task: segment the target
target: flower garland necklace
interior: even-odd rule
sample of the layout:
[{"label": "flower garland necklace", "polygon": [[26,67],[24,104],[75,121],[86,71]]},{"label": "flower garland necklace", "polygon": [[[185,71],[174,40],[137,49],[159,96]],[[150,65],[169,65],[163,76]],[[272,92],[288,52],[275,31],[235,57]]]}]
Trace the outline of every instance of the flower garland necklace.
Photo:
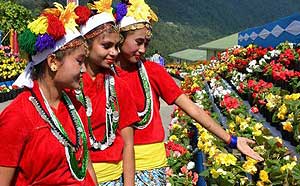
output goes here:
[{"label": "flower garland necklace", "polygon": [[[90,118],[92,114],[92,106],[91,102],[89,98],[83,94],[82,88],[81,89],[76,91],[76,96],[79,101],[86,107],[86,110],[88,118],[88,124],[90,136],[89,137],[92,148],[96,150],[101,149],[99,150],[104,150],[113,144],[114,141],[116,137],[115,133],[118,126],[119,120],[119,106],[116,94],[115,87],[115,81],[113,76],[109,75],[105,75],[105,81],[106,103],[106,128],[105,135],[102,141],[97,141],[96,137],[94,136],[91,124]],[[82,87],[82,83],[81,86]]]},{"label": "flower garland necklace", "polygon": [[[88,154],[87,139],[83,124],[75,108],[70,99],[64,91],[62,92],[63,100],[66,105],[74,126],[76,134],[76,143],[74,144],[72,143],[63,127],[58,119],[55,115],[45,97],[41,89],[40,90],[44,102],[49,115],[45,111],[42,107],[34,92],[30,89],[32,96],[29,97],[29,99],[35,107],[38,112],[42,118],[50,125],[52,133],[65,148],[65,153],[70,170],[75,179],[81,181],[85,178],[88,162]],[[75,153],[80,149],[81,143],[83,146],[83,158],[81,162],[76,160]],[[81,164],[81,167],[78,165]]]},{"label": "flower garland necklace", "polygon": [[138,129],[143,129],[147,127],[150,123],[152,121],[153,113],[153,100],[151,87],[147,72],[142,62],[140,60],[137,64],[138,68],[138,72],[139,76],[142,86],[144,94],[145,100],[145,107],[144,111],[140,112],[138,112],[138,115],[141,119],[141,121],[134,125]]}]

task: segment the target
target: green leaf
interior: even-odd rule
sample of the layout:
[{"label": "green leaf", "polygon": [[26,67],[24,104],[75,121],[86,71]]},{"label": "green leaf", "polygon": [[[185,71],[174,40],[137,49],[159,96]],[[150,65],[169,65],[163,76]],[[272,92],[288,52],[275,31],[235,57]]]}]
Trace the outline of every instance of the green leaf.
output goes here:
[{"label": "green leaf", "polygon": [[206,177],[210,176],[208,175],[210,174],[208,169],[205,170],[200,173],[199,172],[199,176]]},{"label": "green leaf", "polygon": [[292,175],[294,179],[298,182],[300,182],[300,165],[299,164],[295,166],[292,171]]}]

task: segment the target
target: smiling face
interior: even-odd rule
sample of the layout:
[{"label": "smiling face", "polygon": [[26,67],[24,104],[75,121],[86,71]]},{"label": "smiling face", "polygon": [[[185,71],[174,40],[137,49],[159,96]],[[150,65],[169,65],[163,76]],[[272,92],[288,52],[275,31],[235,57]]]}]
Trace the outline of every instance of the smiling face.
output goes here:
[{"label": "smiling face", "polygon": [[150,41],[149,35],[149,31],[145,26],[144,28],[135,30],[133,31],[129,31],[126,35],[124,39],[124,41],[121,47],[121,51],[120,55],[121,59],[121,63],[137,63],[146,52]]},{"label": "smiling face", "polygon": [[89,44],[89,56],[87,60],[87,67],[92,69],[90,70],[95,71],[93,72],[98,71],[102,69],[109,69],[112,64],[114,63],[119,52],[119,48],[118,50],[120,38],[119,37],[119,33],[112,29],[103,32],[91,40]]},{"label": "smiling face", "polygon": [[69,49],[70,51],[65,52],[64,56],[60,59],[56,57],[53,57],[54,62],[57,64],[57,70],[55,73],[53,80],[56,85],[64,89],[65,88],[75,89],[80,88],[80,83],[79,85],[81,73],[85,71],[85,67],[84,62],[86,54],[86,48],[83,44],[73,49]]}]

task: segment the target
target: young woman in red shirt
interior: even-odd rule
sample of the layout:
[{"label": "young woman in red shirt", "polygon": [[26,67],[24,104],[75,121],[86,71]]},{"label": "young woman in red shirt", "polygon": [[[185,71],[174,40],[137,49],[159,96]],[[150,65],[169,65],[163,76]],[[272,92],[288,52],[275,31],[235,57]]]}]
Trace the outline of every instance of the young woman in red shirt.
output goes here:
[{"label": "young woman in red shirt", "polygon": [[[133,131],[132,125],[139,120],[133,98],[127,84],[117,76],[115,74],[111,67],[113,65],[118,54],[118,48],[120,39],[118,29],[115,23],[115,19],[112,14],[111,1],[94,1],[94,3],[87,5],[96,13],[90,17],[86,24],[81,27],[81,32],[88,42],[89,54],[85,62],[87,68],[87,72],[83,74],[82,83],[83,91],[84,95],[79,96],[86,107],[90,118],[90,126],[91,157],[99,185],[121,185],[130,186],[134,186],[134,172]],[[127,106],[132,104],[132,108]]]},{"label": "young woman in red shirt", "polygon": [[72,92],[67,90],[80,88],[80,81],[81,70],[85,71],[84,60],[87,53],[86,44],[79,31],[75,29],[77,19],[82,18],[75,13],[75,4],[71,3],[65,8],[61,5],[56,3],[54,8],[45,9],[40,16],[34,21],[28,25],[27,29],[21,34],[20,42],[21,48],[30,54],[30,61],[23,74],[21,74],[14,84],[25,89],[0,115],[0,180],[1,186],[49,185],[92,186],[96,184],[96,177],[89,158],[87,120],[85,109]]},{"label": "young woman in red shirt", "polygon": [[[144,60],[143,56],[146,52],[149,43],[151,39],[151,23],[158,20],[157,16],[143,0],[130,0],[118,5],[121,17],[120,26],[120,33],[123,38],[120,49],[121,51],[117,59],[119,67],[117,71],[121,78],[127,82],[134,96],[134,100],[136,104],[141,121],[136,126],[134,137],[134,144],[136,164],[136,174],[135,181],[136,185],[166,185],[165,175],[166,157],[164,143],[164,131],[159,111],[159,98],[161,98],[169,104],[175,104],[183,110],[194,119],[225,142],[238,149],[243,153],[257,160],[264,160],[248,146],[249,143],[254,143],[254,141],[240,137],[231,136],[219,125],[202,109],[193,103],[180,89],[168,73],[160,66],[152,62]],[[126,15],[122,12],[127,12]]]}]

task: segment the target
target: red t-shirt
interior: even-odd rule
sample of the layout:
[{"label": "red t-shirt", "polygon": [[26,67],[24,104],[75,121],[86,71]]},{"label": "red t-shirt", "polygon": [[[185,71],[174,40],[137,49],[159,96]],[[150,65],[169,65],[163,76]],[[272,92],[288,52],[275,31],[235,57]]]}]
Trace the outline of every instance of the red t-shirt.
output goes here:
[{"label": "red t-shirt", "polygon": [[[176,99],[183,93],[171,76],[167,73],[165,69],[158,64],[148,61],[144,62],[144,63],[149,79],[151,85],[154,105],[153,106],[154,111],[152,120],[148,126],[144,129],[140,130],[140,129],[135,130],[134,140],[136,145],[144,144],[148,144],[160,142],[164,141],[164,131],[160,114],[160,106],[159,97],[161,97],[165,102],[169,104],[173,104]],[[120,77],[127,82],[128,85],[134,96],[134,100],[138,111],[140,112],[144,109],[145,103],[145,99],[141,82],[140,81],[137,69],[134,65],[131,70],[124,71],[119,67],[117,67],[117,71]]]},{"label": "red t-shirt", "polygon": [[[0,166],[12,167],[16,167],[16,181],[11,185],[22,186],[32,185],[36,186],[53,185],[61,185],[90,186],[94,184],[88,172],[86,178],[82,181],[78,181],[72,176],[66,157],[64,147],[52,133],[51,130],[50,125],[42,119],[40,115],[29,99],[28,99],[31,94],[29,90],[24,90],[0,115],[0,134],[1,138],[0,143]],[[76,136],[72,121],[67,109],[63,102],[61,100],[57,110],[52,109],[59,120],[73,143],[76,141]],[[84,108],[76,99],[75,97],[69,94],[69,95],[85,126],[86,131],[87,133],[87,120]],[[38,84],[35,82],[33,90],[45,111],[46,108],[38,87]],[[76,154],[77,159],[81,154],[82,150],[79,150]]]},{"label": "red t-shirt", "polygon": [[[104,150],[90,150],[92,162],[95,163],[99,163],[103,162],[116,163],[122,161],[122,153],[124,142],[120,133],[120,130],[126,127],[130,126],[139,121],[135,104],[134,104],[132,95],[126,83],[118,77],[114,75],[115,79],[115,84],[116,94],[119,106],[119,124],[116,133],[116,137],[114,142],[111,146]],[[105,73],[98,73],[95,80],[92,80],[88,73],[83,73],[83,84],[84,94],[89,97],[92,103],[92,112],[91,121],[94,135],[97,141],[102,141],[105,133],[106,119],[106,109],[105,111],[106,104],[105,83],[104,85],[105,77]]]}]

